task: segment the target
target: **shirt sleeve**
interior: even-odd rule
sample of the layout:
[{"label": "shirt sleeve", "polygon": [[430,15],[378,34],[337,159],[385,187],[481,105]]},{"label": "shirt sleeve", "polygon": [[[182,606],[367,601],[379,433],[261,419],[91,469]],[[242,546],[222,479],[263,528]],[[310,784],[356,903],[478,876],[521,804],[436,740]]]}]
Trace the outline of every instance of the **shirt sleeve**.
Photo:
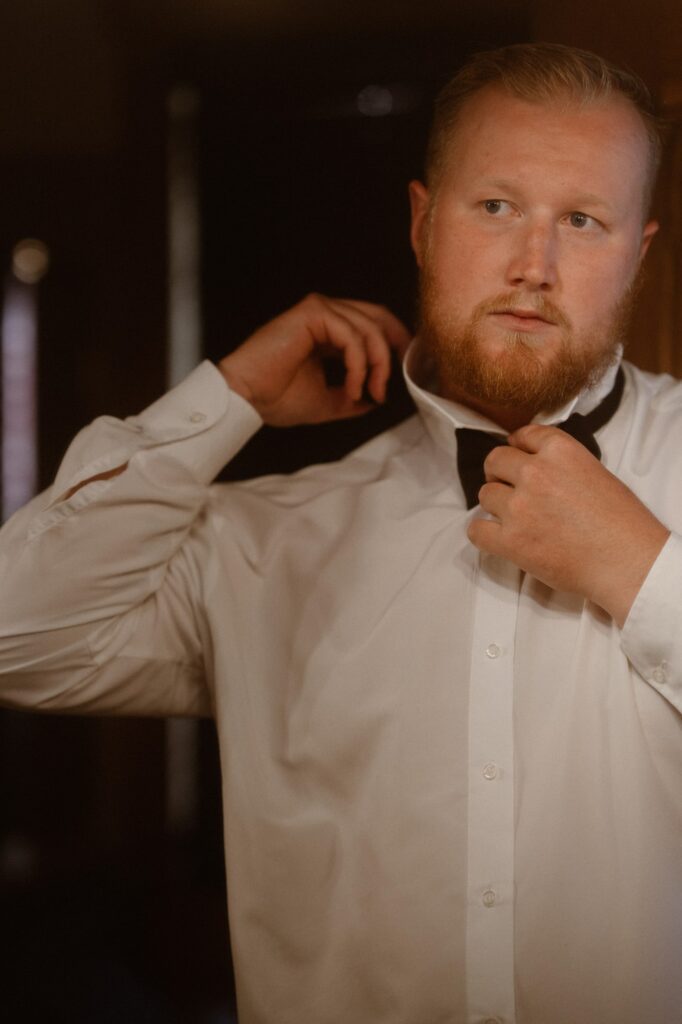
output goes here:
[{"label": "shirt sleeve", "polygon": [[[205,509],[211,480],[263,423],[254,408],[229,389],[217,368],[205,361],[179,385],[137,417],[121,420],[103,416],[78,434],[68,449],[52,486],[12,517],[0,532],[0,701],[8,706],[97,713],[174,715],[211,713],[211,702],[205,681],[201,608],[202,560],[206,558]],[[123,472],[111,478],[88,481],[94,476],[124,466]]]},{"label": "shirt sleeve", "polygon": [[682,713],[682,536],[673,533],[660,552],[634,602],[622,631],[621,644],[625,654],[644,679]]}]

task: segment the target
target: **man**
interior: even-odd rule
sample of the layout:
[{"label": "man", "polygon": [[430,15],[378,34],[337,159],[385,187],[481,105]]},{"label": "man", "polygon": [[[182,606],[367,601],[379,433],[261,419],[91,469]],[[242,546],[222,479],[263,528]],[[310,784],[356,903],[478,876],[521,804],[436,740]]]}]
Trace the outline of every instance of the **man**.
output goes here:
[{"label": "man", "polygon": [[[440,98],[424,184],[411,184],[412,242],[421,272],[421,329],[405,365],[419,414],[338,463],[237,485],[207,487],[220,468],[260,425],[322,421],[366,412],[363,390],[383,401],[392,350],[407,347],[406,330],[385,310],[364,302],[311,296],[261,329],[216,368],[206,364],[137,418],[99,420],[75,439],[52,487],[4,527],[1,666],[6,703],[116,713],[214,713],[220,735],[230,922],[242,1024],[630,1023],[682,1020],[682,860],[680,583],[682,388],[619,363],[623,331],[642,260],[657,226],[646,217],[659,152],[655,124],[639,82],[586,53],[542,44],[480,55],[456,77]],[[466,447],[479,427],[495,434],[479,483],[459,483],[457,467],[472,469]],[[345,386],[327,389],[318,356],[333,352],[346,364]]]}]

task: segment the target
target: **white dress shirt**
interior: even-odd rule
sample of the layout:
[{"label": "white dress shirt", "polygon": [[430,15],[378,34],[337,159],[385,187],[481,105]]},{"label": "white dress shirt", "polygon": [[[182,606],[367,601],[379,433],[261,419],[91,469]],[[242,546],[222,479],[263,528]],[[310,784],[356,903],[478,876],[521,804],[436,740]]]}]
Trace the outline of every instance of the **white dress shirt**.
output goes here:
[{"label": "white dress shirt", "polygon": [[[98,420],[74,439],[52,488],[11,519],[0,535],[0,696],[7,705],[116,714],[214,714],[220,739],[230,922],[241,1024],[680,1024],[682,1010],[682,384],[625,366],[626,387],[618,413],[597,435],[607,465],[673,530],[620,631],[603,611],[579,597],[552,590],[503,560],[478,553],[466,538],[467,512],[456,472],[455,425],[479,425],[480,418],[409,383],[420,413],[336,463],[237,484],[208,485],[261,422],[208,362],[137,418]],[[585,394],[546,423],[595,405],[614,374],[596,392]],[[127,462],[129,467],[114,479],[94,481],[64,499],[74,484]]]}]

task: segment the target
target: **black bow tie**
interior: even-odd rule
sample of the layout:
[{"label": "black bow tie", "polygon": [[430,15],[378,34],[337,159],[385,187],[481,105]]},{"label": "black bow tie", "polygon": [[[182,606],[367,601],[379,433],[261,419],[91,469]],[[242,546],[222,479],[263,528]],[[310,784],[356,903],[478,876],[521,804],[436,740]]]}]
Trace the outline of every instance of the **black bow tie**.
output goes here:
[{"label": "black bow tie", "polygon": [[[483,464],[487,456],[494,448],[507,444],[506,437],[471,428],[456,428],[457,450],[457,466],[469,510],[478,504],[478,492],[485,482]],[[608,422],[618,408],[624,390],[624,372],[619,368],[614,385],[611,391],[596,408],[586,415],[574,413],[565,421],[556,425],[572,436],[586,447],[592,454],[601,460],[601,451],[593,434]]]}]

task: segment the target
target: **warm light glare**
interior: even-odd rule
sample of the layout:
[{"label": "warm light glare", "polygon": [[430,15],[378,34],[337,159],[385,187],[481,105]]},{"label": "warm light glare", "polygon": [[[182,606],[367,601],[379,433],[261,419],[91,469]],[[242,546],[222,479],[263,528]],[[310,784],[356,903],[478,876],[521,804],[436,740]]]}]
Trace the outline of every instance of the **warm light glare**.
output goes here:
[{"label": "warm light glare", "polygon": [[18,242],[13,249],[12,258],[12,270],[15,277],[20,281],[27,284],[35,284],[45,275],[49,266],[49,250],[43,241],[28,238]]}]

